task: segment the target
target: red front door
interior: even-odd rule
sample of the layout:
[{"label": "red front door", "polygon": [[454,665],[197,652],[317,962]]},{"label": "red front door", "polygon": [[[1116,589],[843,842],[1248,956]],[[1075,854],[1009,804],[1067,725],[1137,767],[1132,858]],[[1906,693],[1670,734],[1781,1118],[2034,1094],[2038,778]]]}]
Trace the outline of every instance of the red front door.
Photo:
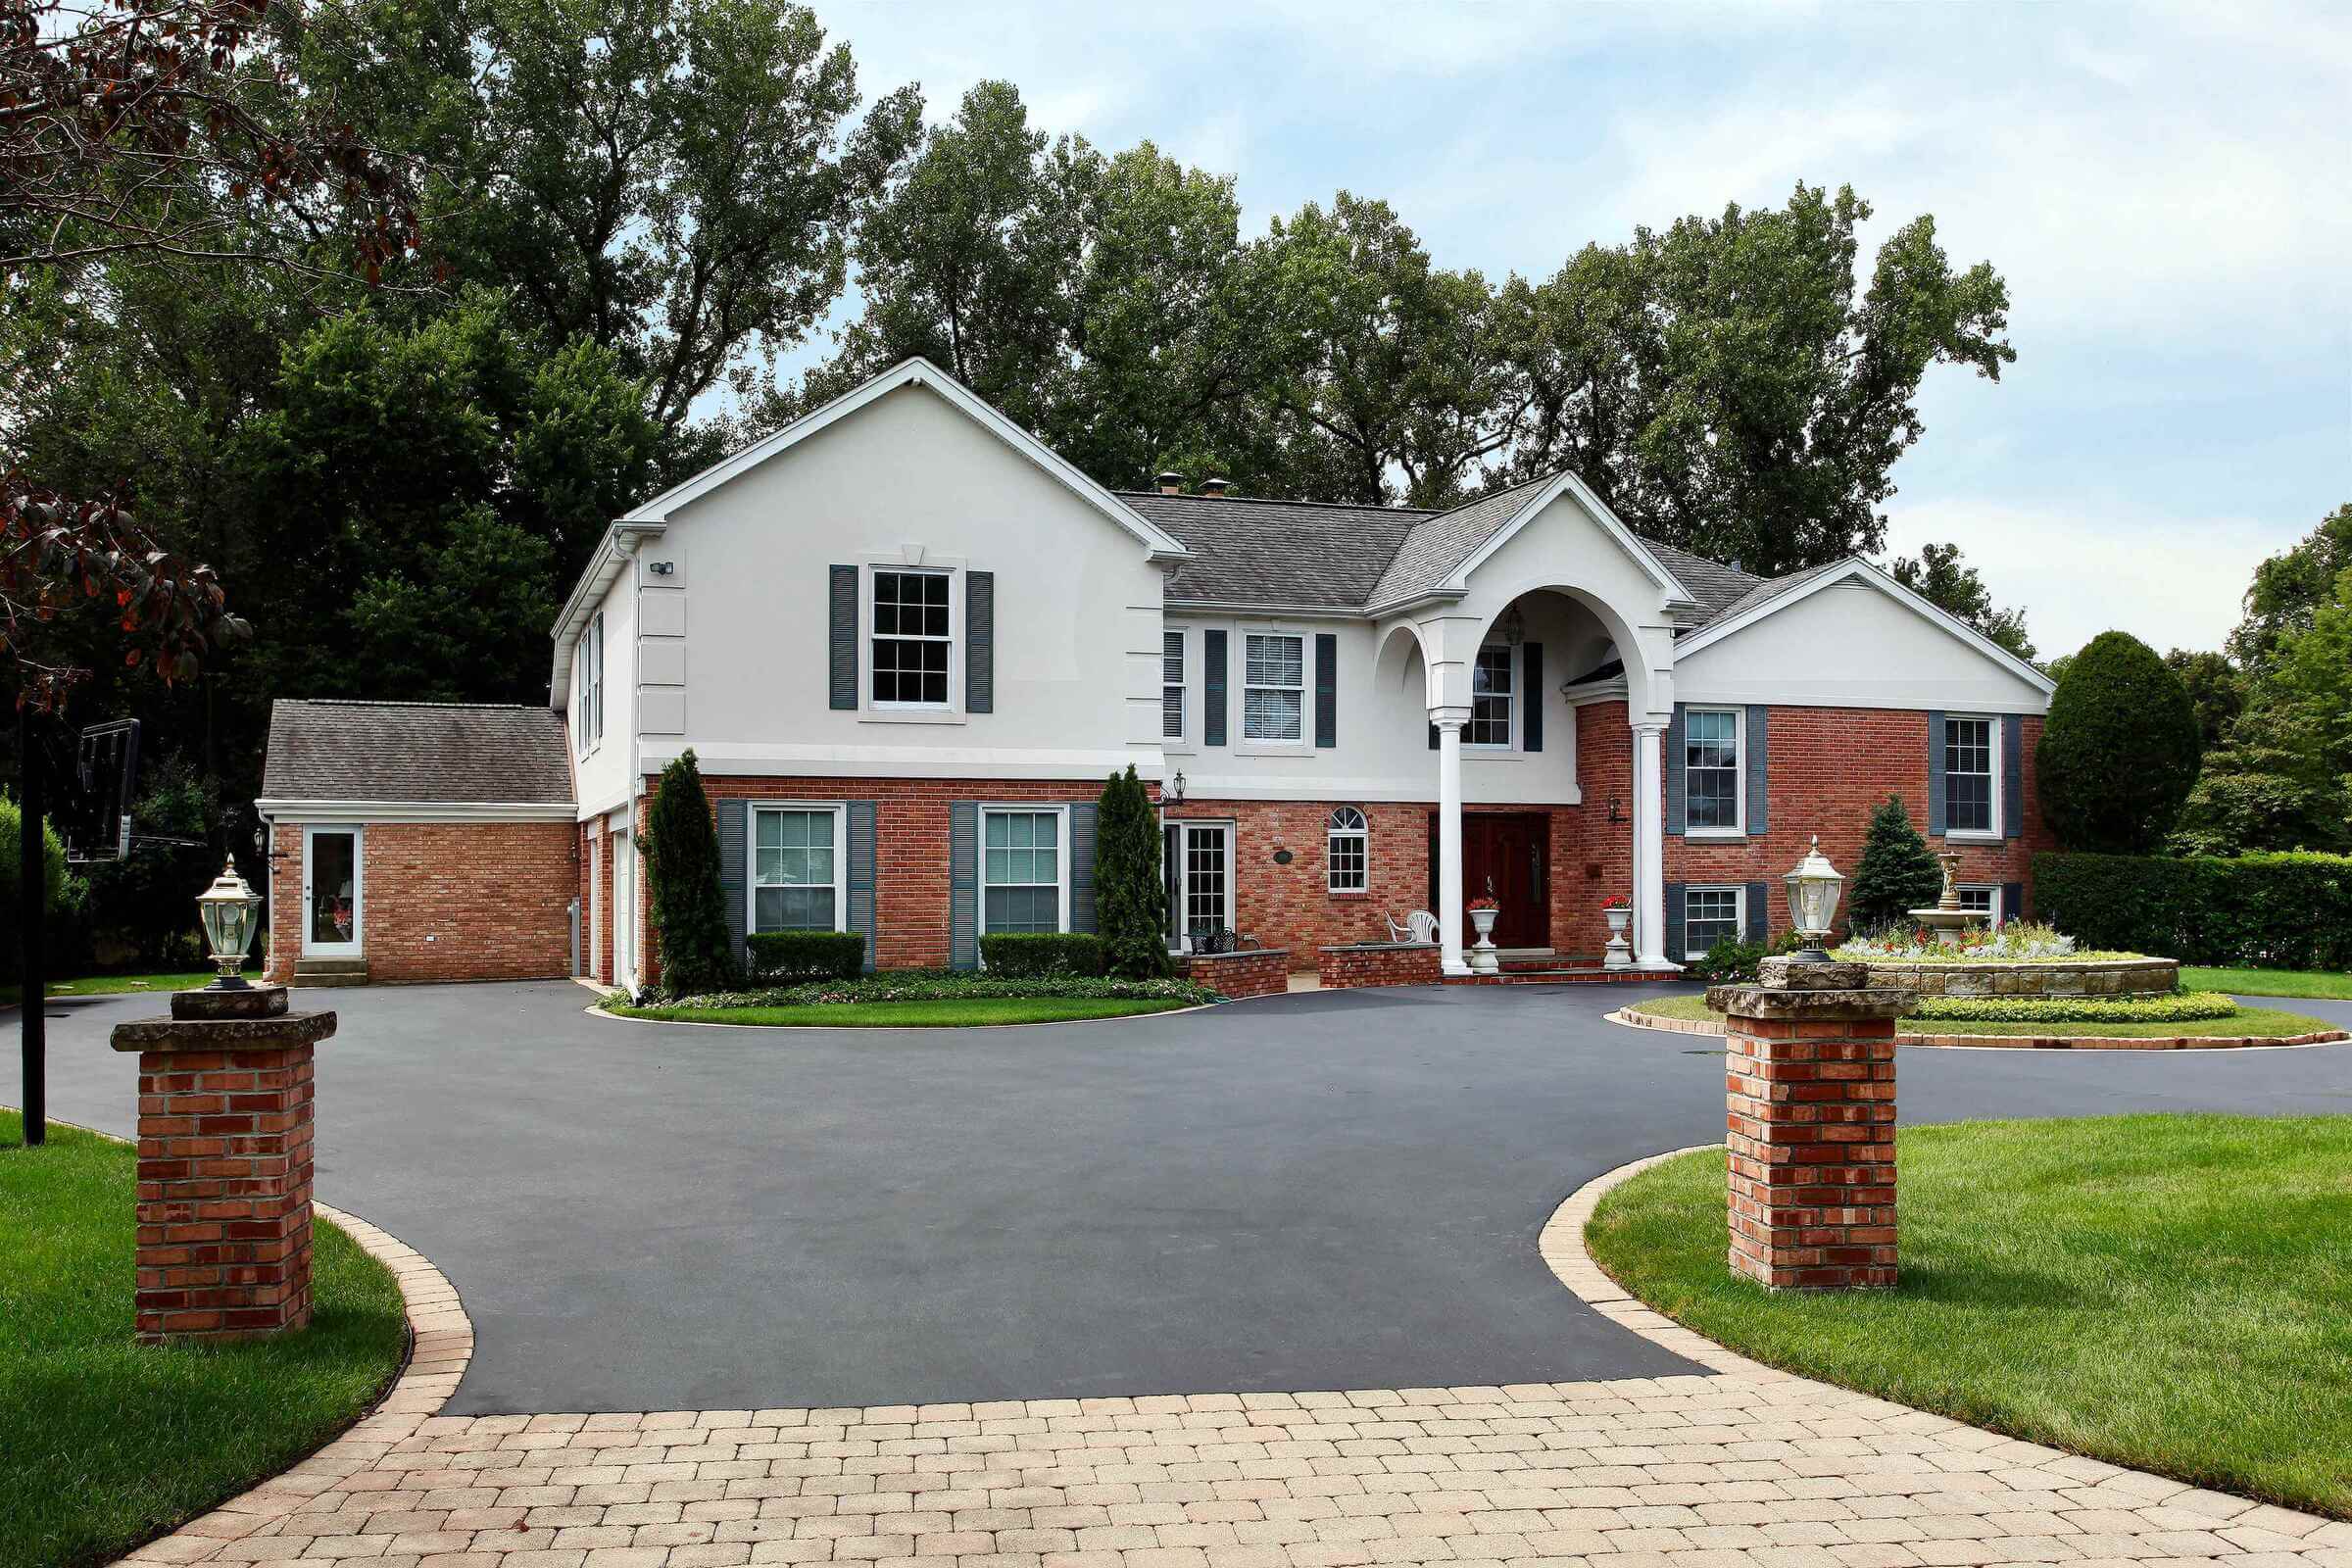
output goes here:
[{"label": "red front door", "polygon": [[[1493,935],[1499,948],[1545,948],[1550,947],[1548,902],[1548,817],[1539,813],[1463,813],[1463,903],[1491,895],[1502,906]],[[1429,827],[1430,908],[1438,908],[1437,870],[1439,863],[1437,814],[1432,812]],[[1475,944],[1475,932],[1465,917],[1463,946]]]}]

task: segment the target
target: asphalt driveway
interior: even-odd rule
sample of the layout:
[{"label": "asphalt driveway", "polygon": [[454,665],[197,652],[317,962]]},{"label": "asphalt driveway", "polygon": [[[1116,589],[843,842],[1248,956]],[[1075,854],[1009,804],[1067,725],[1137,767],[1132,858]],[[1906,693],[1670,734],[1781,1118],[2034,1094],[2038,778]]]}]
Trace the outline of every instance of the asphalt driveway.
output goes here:
[{"label": "asphalt driveway", "polygon": [[[1542,1265],[1536,1239],[1559,1200],[1591,1177],[1637,1156],[1722,1136],[1721,1054],[1708,1039],[1625,1030],[1600,1018],[1632,991],[1509,988],[1306,994],[1144,1020],[973,1032],[764,1032],[640,1024],[583,1016],[588,994],[566,983],[314,992],[343,1022],[320,1052],[317,1193],[418,1247],[458,1285],[475,1323],[478,1352],[449,1413],[858,1404],[1068,1396],[1482,1384],[1669,1374],[1692,1368],[1586,1310]],[[2151,1110],[2352,1111],[2352,1046],[2228,1053],[2071,1054],[1906,1050],[1899,1058],[1904,1120]],[[105,1045],[113,1022],[158,1010],[153,999],[122,999],[51,1012],[51,1114],[119,1133],[134,1127],[133,1063]],[[0,1101],[19,1102],[13,1040],[0,1066]],[[2352,1004],[2291,1004],[2352,1024]]]}]

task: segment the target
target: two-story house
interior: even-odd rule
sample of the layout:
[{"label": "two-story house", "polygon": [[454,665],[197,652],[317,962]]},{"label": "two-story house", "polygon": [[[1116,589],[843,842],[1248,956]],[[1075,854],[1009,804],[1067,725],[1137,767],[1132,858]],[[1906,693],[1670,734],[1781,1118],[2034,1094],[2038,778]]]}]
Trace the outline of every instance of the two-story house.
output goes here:
[{"label": "two-story house", "polygon": [[1165,476],[1154,493],[1107,492],[931,365],[910,361],[638,508],[612,524],[555,625],[548,710],[284,702],[274,711],[262,811],[272,822],[273,973],[308,956],[394,980],[584,972],[623,982],[650,972],[645,885],[635,842],[662,766],[691,747],[716,808],[729,910],[742,932],[809,927],[864,932],[874,967],[972,966],[982,933],[1092,927],[1093,803],[1106,775],[1133,762],[1159,792],[1174,948],[1201,929],[1234,929],[1311,967],[1319,945],[1386,938],[1390,916],[1435,911],[1448,973],[1461,971],[1467,900],[1494,896],[1500,946],[1589,964],[1602,952],[1604,899],[1630,896],[1639,962],[1662,970],[1725,938],[1786,926],[1780,881],[1814,836],[1850,871],[1872,804],[1899,793],[1934,839],[1962,852],[1967,897],[2001,918],[2021,911],[2039,828],[2032,762],[2051,681],[1859,559],[1769,581],[1636,535],[1573,474],[1554,474],[1446,512],[1257,500]]}]

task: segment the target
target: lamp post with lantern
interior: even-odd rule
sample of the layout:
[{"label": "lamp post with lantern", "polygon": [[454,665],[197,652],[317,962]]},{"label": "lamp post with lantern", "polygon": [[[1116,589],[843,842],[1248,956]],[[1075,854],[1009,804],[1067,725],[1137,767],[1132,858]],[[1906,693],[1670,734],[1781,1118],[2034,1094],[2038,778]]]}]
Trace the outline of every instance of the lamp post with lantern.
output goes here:
[{"label": "lamp post with lantern", "polygon": [[240,991],[253,989],[240,974],[257,926],[257,913],[262,899],[236,870],[232,857],[224,865],[222,872],[197,901],[208,951],[218,972],[208,991]]},{"label": "lamp post with lantern", "polygon": [[1791,963],[1807,965],[1825,964],[1831,961],[1826,946],[1844,880],[1821,852],[1816,834],[1804,858],[1784,878],[1793,926],[1807,945],[1791,956]]}]

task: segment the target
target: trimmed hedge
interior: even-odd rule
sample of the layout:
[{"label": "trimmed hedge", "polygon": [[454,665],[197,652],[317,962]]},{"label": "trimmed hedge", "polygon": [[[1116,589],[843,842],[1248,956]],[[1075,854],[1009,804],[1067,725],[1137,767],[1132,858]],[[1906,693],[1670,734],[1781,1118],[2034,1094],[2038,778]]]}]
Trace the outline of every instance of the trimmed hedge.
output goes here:
[{"label": "trimmed hedge", "polygon": [[674,1004],[701,1007],[773,1006],[905,1001],[948,1001],[971,998],[1060,998],[1090,1000],[1167,1000],[1202,1005],[1222,1000],[1211,989],[1181,980],[1135,980],[1074,977],[1014,979],[980,973],[919,970],[686,998]]},{"label": "trimmed hedge", "polygon": [[983,936],[979,944],[982,962],[988,973],[1006,979],[1045,977],[1096,977],[1104,974],[1108,954],[1103,939],[1088,933],[1008,933]]},{"label": "trimmed hedge", "polygon": [[2017,1023],[2180,1022],[2224,1019],[2235,1016],[2239,1009],[2233,999],[2221,993],[2182,993],[2151,999],[2047,998],[1973,998],[1924,997],[1905,1017],[1920,1020]]},{"label": "trimmed hedge", "polygon": [[2344,971],[2352,968],[2352,857],[2296,852],[2227,858],[2172,858],[2045,853],[2034,858],[2034,904],[2037,914],[2074,936],[2084,949],[2136,951],[2205,966]]},{"label": "trimmed hedge", "polygon": [[759,933],[747,937],[752,980],[855,979],[863,971],[865,937],[856,932],[791,931]]}]

